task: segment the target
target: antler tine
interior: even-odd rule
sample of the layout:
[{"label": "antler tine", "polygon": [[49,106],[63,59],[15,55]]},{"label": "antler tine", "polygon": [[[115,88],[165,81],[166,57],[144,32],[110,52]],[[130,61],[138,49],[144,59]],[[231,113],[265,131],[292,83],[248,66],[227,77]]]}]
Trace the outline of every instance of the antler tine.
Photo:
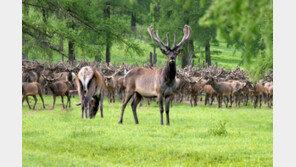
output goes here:
[{"label": "antler tine", "polygon": [[180,43],[178,43],[176,47],[177,49],[181,47],[189,38],[191,35],[191,30],[190,26],[186,25],[185,25],[183,30],[183,34],[184,34],[182,39]]},{"label": "antler tine", "polygon": [[170,48],[169,33],[167,33],[167,47]]},{"label": "antler tine", "polygon": [[156,33],[158,37],[158,39],[156,38],[154,33],[153,30],[153,26],[152,25],[147,29],[150,35],[152,40],[153,40],[161,47],[165,49],[168,49],[166,45],[163,45],[165,44],[161,41],[160,40],[158,35],[158,31],[156,31]]},{"label": "antler tine", "polygon": [[158,39],[162,44],[163,45],[167,48],[168,46],[163,43],[160,38],[158,32],[158,30],[156,30],[156,34]]},{"label": "antler tine", "polygon": [[174,33],[174,49],[176,46],[176,30]]}]

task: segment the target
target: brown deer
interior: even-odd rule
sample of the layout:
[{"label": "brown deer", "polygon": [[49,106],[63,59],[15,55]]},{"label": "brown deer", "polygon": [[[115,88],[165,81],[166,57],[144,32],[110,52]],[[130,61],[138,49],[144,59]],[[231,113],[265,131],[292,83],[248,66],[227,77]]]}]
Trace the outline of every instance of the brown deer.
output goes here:
[{"label": "brown deer", "polygon": [[[205,93],[205,105],[210,104],[208,105],[212,105],[213,102],[216,95],[216,91],[213,89],[211,85],[204,85],[203,89]],[[210,103],[210,99],[211,97],[211,101]]]},{"label": "brown deer", "polygon": [[[103,117],[103,103],[105,84],[103,75],[97,70],[92,67],[88,66],[84,66],[86,67],[81,68],[76,78],[76,84],[79,97],[80,97],[81,103],[75,105],[81,105],[82,117],[83,119],[84,117],[84,112],[85,114],[85,118],[94,118],[99,108],[101,113],[101,117]],[[87,112],[89,109],[89,115]]]},{"label": "brown deer", "polygon": [[176,74],[176,57],[181,54],[180,48],[189,38],[191,34],[191,28],[186,24],[183,31],[184,35],[180,43],[176,44],[176,34],[175,32],[174,45],[172,49],[170,47],[169,36],[167,33],[167,44],[165,45],[160,39],[157,30],[156,32],[157,38],[153,31],[153,26],[148,27],[148,31],[151,37],[161,48],[162,53],[167,56],[167,61],[166,66],[155,70],[153,69],[148,69],[140,67],[136,67],[128,72],[125,76],[124,80],[124,84],[126,88],[125,93],[125,99],[121,111],[121,116],[119,122],[121,124],[123,120],[123,116],[125,108],[130,99],[134,96],[134,98],[131,105],[136,125],[138,121],[136,110],[137,105],[141,101],[142,97],[157,97],[160,111],[160,122],[163,126],[163,98],[165,98],[165,108],[167,121],[166,124],[169,125],[169,108],[170,96],[173,95],[173,92],[176,86],[176,82],[175,78]]},{"label": "brown deer", "polygon": [[259,105],[260,109],[262,105],[262,100],[264,88],[262,82],[260,82],[255,84],[254,84],[252,88],[251,87],[251,91],[254,97],[254,108],[257,108],[258,100],[260,104]]},{"label": "brown deer", "polygon": [[[233,106],[232,105],[233,92],[234,92],[233,86],[228,82],[218,82],[217,79],[218,76],[221,75],[222,71],[221,69],[221,72],[216,76],[210,76],[208,82],[207,81],[206,85],[211,85],[214,90],[215,90],[217,94],[218,106],[220,109],[222,106],[222,99],[223,99],[226,106],[227,107],[228,107],[228,103],[230,99],[230,105],[229,107]],[[227,103],[225,100],[226,97]]]},{"label": "brown deer", "polygon": [[265,95],[266,100],[268,104],[268,108],[269,106],[271,109],[273,94],[273,82],[267,82],[262,86],[264,86],[264,90],[263,92]]},{"label": "brown deer", "polygon": [[44,101],[42,95],[42,89],[40,84],[36,82],[29,83],[25,82],[23,82],[22,85],[22,96],[23,94],[22,103],[23,103],[26,98],[26,100],[28,105],[31,110],[31,107],[28,100],[28,96],[33,96],[33,97],[35,101],[35,103],[33,107],[34,110],[37,102],[36,94],[37,95],[38,93],[41,99],[43,104],[43,108],[45,109]]},{"label": "brown deer", "polygon": [[[68,81],[63,81],[65,80],[59,81],[55,81],[59,79],[60,79],[62,75],[61,75],[58,77],[51,79],[52,78],[48,78],[43,75],[43,76],[46,81],[45,87],[49,88],[53,95],[53,110],[55,106],[56,96],[61,96],[62,104],[64,109],[67,108],[67,105],[70,109],[70,95],[71,83]],[[64,102],[63,97],[66,96],[67,96],[67,101],[66,106],[64,106]]]}]

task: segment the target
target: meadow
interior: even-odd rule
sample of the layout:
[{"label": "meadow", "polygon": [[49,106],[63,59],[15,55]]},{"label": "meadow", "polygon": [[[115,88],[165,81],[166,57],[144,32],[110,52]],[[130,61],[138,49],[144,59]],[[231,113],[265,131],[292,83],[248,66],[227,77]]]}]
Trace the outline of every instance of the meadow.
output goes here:
[{"label": "meadow", "polygon": [[[149,107],[145,101],[138,109],[139,124],[135,125],[130,104],[126,108],[122,126],[117,123],[120,116],[121,102],[111,103],[104,101],[104,118],[100,118],[99,114],[93,119],[81,119],[80,107],[73,104],[74,101],[79,102],[77,95],[71,99],[72,105],[71,109],[62,109],[60,97],[57,98],[56,107],[52,110],[52,96],[49,95],[45,97],[46,110],[42,109],[41,101],[38,97],[37,110],[30,110],[25,102],[23,103],[22,116],[22,156],[23,166],[228,166],[272,166],[273,160],[273,110],[268,108],[264,105],[261,109],[255,109],[251,106],[226,108],[218,109],[216,105],[210,106],[199,105],[195,108],[186,103],[178,104],[174,103],[170,111],[170,126],[161,126],[158,106],[154,101]],[[29,96],[31,105],[34,99]]]}]

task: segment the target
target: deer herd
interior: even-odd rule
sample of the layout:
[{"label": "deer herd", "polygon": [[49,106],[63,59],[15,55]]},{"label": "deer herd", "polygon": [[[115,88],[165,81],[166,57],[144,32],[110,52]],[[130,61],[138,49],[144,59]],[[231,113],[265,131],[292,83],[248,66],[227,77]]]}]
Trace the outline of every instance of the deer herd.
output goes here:
[{"label": "deer herd", "polygon": [[[266,76],[264,80],[254,83],[249,78],[243,70],[238,67],[234,70],[227,70],[223,67],[219,69],[217,66],[197,67],[188,66],[182,69],[176,67],[176,58],[183,51],[179,48],[190,38],[191,32],[190,26],[185,25],[183,31],[183,38],[178,44],[175,32],[173,48],[171,47],[169,39],[169,34],[167,34],[167,44],[161,41],[157,31],[155,36],[152,25],[148,29],[151,39],[159,46],[162,53],[167,56],[167,61],[164,67],[157,68],[148,63],[140,67],[137,63],[134,65],[128,65],[124,63],[120,66],[102,63],[81,61],[75,66],[75,62],[69,63],[62,62],[56,63],[30,61],[24,60],[22,68],[22,102],[26,101],[31,110],[31,107],[29,103],[28,96],[33,96],[35,101],[33,109],[35,109],[37,101],[37,93],[42,100],[43,108],[45,108],[44,102],[42,94],[52,94],[53,98],[53,109],[55,106],[56,96],[61,96],[63,108],[71,108],[71,97],[77,92],[81,102],[75,104],[81,106],[81,113],[82,118],[94,118],[99,108],[101,117],[103,117],[103,100],[106,95],[109,103],[114,103],[116,98],[123,102],[120,118],[118,123],[123,124],[123,119],[124,111],[128,102],[132,100],[131,105],[135,123],[139,123],[137,115],[137,106],[144,100],[148,100],[149,105],[151,100],[156,100],[159,106],[160,116],[160,124],[163,125],[163,113],[165,110],[166,118],[166,124],[170,125],[169,115],[170,107],[173,101],[178,103],[185,102],[189,102],[192,107],[197,106],[198,102],[204,100],[204,105],[212,105],[217,98],[217,105],[220,109],[223,104],[227,107],[246,105],[253,103],[254,108],[262,106],[262,102],[266,102],[268,107],[272,107],[273,95],[273,89],[272,74]],[[65,106],[64,104],[64,96],[68,98]]]}]

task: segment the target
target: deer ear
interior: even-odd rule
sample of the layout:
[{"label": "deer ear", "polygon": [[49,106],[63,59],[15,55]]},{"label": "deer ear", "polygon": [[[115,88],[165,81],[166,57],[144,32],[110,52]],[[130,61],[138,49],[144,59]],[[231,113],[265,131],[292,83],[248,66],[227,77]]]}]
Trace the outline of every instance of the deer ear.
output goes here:
[{"label": "deer ear", "polygon": [[166,54],[166,51],[164,49],[160,49],[163,54]]}]

